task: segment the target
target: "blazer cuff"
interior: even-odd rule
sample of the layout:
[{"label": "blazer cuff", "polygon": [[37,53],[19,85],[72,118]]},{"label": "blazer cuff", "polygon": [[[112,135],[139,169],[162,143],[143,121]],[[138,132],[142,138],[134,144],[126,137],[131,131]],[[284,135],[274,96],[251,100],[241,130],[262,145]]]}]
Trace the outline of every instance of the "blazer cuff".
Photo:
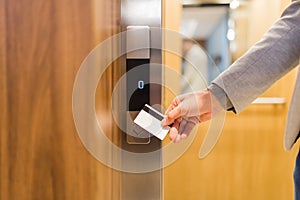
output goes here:
[{"label": "blazer cuff", "polygon": [[234,111],[232,112],[236,113],[234,108],[233,105],[225,92],[222,88],[217,85],[213,83],[208,87],[208,89],[217,99],[220,103],[223,108],[228,111]]}]

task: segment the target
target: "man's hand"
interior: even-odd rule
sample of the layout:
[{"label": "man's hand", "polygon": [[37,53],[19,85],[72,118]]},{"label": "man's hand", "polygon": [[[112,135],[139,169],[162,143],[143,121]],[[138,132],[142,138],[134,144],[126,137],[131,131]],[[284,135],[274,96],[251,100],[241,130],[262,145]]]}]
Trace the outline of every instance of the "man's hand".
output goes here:
[{"label": "man's hand", "polygon": [[165,114],[166,116],[163,122],[163,126],[166,126],[175,123],[170,130],[170,134],[169,135],[171,140],[176,143],[183,139],[187,138],[190,133],[194,127],[198,123],[206,121],[212,118],[215,114],[219,112],[223,109],[218,101],[211,93],[211,92],[206,89],[198,92],[190,93],[178,96],[173,100],[171,104],[168,108]]}]

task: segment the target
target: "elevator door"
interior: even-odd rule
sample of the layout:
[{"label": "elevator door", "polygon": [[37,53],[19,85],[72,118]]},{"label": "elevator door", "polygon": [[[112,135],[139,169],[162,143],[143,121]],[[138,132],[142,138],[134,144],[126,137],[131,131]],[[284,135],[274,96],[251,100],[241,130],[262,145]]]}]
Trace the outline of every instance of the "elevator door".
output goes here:
[{"label": "elevator door", "polygon": [[[75,128],[72,115],[72,90],[76,74],[82,61],[95,46],[120,30],[119,22],[120,16],[120,0],[71,0],[54,0],[50,1],[30,0],[0,0],[0,145],[0,200],[19,199],[25,200],[40,199],[46,200],[119,199],[119,181],[117,172],[99,162],[89,154],[80,141]],[[118,70],[111,68],[106,71],[99,88],[103,92],[97,95],[96,99],[102,99],[95,107],[107,110],[112,88],[118,77]],[[112,118],[107,115],[105,123],[111,140],[118,142],[118,135],[113,134]],[[107,57],[111,56],[111,52],[107,52]],[[104,112],[96,114],[103,116]]]}]

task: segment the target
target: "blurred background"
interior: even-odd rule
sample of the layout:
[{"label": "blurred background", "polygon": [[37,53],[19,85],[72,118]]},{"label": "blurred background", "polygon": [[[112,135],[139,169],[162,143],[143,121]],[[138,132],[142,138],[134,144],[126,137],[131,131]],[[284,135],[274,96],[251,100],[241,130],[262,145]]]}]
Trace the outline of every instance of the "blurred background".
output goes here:
[{"label": "blurred background", "polygon": [[[177,162],[164,170],[165,176],[164,186],[166,199],[207,199],[211,200],[222,199],[293,199],[293,170],[297,147],[290,152],[284,152],[283,147],[283,135],[285,127],[286,117],[292,91],[292,86],[294,84],[296,69],[280,80],[244,111],[238,115],[228,112],[226,118],[222,134],[219,141],[210,155],[203,160],[199,160],[198,155],[200,146],[210,122],[199,125],[198,133],[191,147]],[[174,1],[167,3],[165,14],[166,20],[166,26],[179,31],[194,39],[208,54],[207,58],[213,60],[220,73],[244,53],[259,39],[278,18],[283,10],[290,2],[282,0],[271,1],[265,0],[215,1],[195,1],[183,0],[176,6]],[[167,55],[166,60],[169,66],[179,66],[178,71],[182,72],[181,59],[177,59],[171,55]],[[208,83],[213,78],[211,68],[207,65],[206,71]]]},{"label": "blurred background", "polygon": [[[51,1],[29,0],[0,0],[0,189],[0,200],[24,200],[41,199],[45,200],[84,199],[96,200],[121,199],[120,173],[100,163],[83,146],[75,130],[72,113],[72,93],[75,77],[82,61],[96,45],[113,35],[120,32],[120,0],[55,0]],[[163,200],[193,200],[197,199],[212,200],[257,200],[274,199],[282,200],[293,199],[293,170],[297,147],[286,153],[283,148],[283,136],[287,114],[296,72],[294,70],[273,85],[270,89],[239,115],[227,114],[221,138],[209,156],[204,159],[198,158],[199,149],[210,122],[199,125],[197,137],[188,150],[173,164],[163,169]],[[231,0],[226,1],[174,0],[163,0],[163,27],[180,32],[185,37],[172,42],[187,56],[199,55],[195,62],[208,83],[220,72],[225,70],[257,41],[279,17],[284,8],[289,4],[289,0]],[[117,59],[101,78],[97,91],[95,108],[109,139],[117,145],[120,141],[119,131],[110,113],[111,109],[111,93],[122,73]],[[195,68],[181,58],[168,52],[163,52],[163,63],[190,79]],[[177,86],[176,93],[189,92],[185,85],[164,74],[163,81]],[[175,93],[164,88],[163,99],[164,108],[168,106]],[[193,89],[206,88],[205,84],[200,86],[196,83]],[[113,57],[114,52],[107,52],[107,58]],[[168,144],[167,138],[163,143]],[[108,148],[108,157],[111,156]]]}]

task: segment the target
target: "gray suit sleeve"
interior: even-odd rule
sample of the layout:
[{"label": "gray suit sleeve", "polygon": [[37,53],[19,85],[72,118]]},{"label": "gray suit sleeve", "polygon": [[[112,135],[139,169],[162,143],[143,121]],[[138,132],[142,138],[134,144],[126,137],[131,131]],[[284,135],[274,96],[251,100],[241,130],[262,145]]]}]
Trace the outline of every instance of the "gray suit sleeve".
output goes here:
[{"label": "gray suit sleeve", "polygon": [[260,41],[256,43],[253,47],[234,63],[224,72],[214,80],[208,89],[214,94],[226,110],[232,108],[238,114],[255,99],[279,79],[298,64],[300,56],[300,1],[295,1],[286,8],[281,17],[269,30]]}]

